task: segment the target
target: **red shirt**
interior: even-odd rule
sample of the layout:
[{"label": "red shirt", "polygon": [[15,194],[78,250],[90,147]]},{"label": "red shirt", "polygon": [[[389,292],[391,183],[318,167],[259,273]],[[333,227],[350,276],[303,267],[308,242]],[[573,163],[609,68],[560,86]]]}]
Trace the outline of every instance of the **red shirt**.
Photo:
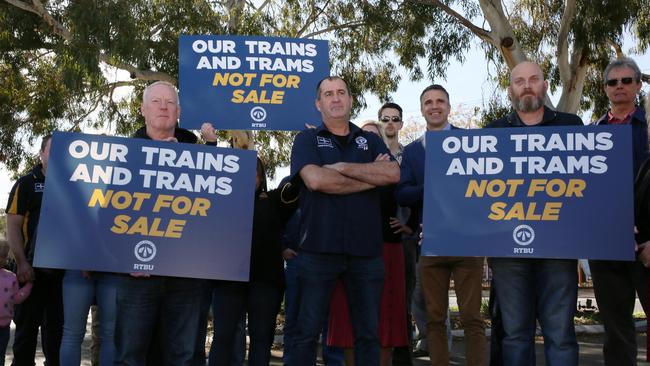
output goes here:
[{"label": "red shirt", "polygon": [[617,118],[612,114],[611,110],[607,112],[607,116],[608,124],[629,124],[632,116],[636,111],[637,108],[635,108],[622,119]]}]

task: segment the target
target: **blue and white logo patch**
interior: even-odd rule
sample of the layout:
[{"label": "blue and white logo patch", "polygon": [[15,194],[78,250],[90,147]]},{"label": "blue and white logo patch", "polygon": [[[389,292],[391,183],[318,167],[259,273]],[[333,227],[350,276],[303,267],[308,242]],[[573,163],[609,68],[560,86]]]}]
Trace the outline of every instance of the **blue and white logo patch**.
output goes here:
[{"label": "blue and white logo patch", "polygon": [[45,184],[41,182],[38,182],[34,184],[34,191],[37,192],[43,192],[45,187]]},{"label": "blue and white logo patch", "polygon": [[332,140],[330,138],[326,138],[321,136],[317,136],[317,146],[320,147],[326,147],[333,148]]},{"label": "blue and white logo patch", "polygon": [[360,149],[364,150],[368,150],[368,142],[366,138],[362,136],[359,136],[355,138],[355,142],[357,143],[357,148]]}]

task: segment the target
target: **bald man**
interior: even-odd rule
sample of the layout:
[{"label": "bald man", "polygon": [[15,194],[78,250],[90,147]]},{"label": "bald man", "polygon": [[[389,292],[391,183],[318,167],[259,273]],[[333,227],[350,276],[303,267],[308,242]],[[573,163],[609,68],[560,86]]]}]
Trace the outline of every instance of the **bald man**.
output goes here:
[{"label": "bald man", "polygon": [[[567,366],[578,365],[578,345],[576,339],[573,318],[576,309],[577,293],[577,261],[572,259],[489,258],[493,274],[492,283],[496,302],[500,311],[503,329],[503,336],[500,341],[502,366],[534,364],[535,352],[534,346],[535,320],[537,315],[544,336],[546,365],[558,365]],[[512,69],[508,92],[514,112],[501,119],[493,121],[486,127],[548,127],[584,124],[577,115],[553,111],[544,105],[548,84],[539,66],[531,62],[522,62]]]}]

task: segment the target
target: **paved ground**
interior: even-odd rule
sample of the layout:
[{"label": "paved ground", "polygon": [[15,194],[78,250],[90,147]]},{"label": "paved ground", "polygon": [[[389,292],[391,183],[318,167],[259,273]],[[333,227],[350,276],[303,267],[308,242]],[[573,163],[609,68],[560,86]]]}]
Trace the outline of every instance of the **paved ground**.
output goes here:
[{"label": "paved ground", "polygon": [[[595,365],[604,365],[602,358],[602,334],[580,334],[578,337],[580,348],[580,365],[588,366]],[[453,344],[451,365],[465,365],[464,352],[464,343],[462,337],[455,337]],[[641,331],[638,335],[638,359],[640,365],[650,365],[650,363],[645,363],[646,351],[646,333]],[[82,366],[90,366],[89,352],[90,338],[90,323],[88,329],[82,348]],[[595,306],[595,301],[592,289],[580,289],[578,303],[584,305],[587,299],[591,299]],[[538,337],[536,343],[537,365],[544,365],[544,351],[542,338]],[[271,365],[282,365],[281,359],[282,355],[282,351],[273,351],[273,359]],[[43,365],[44,359],[39,345],[37,352],[36,366]],[[429,361],[427,357],[423,357],[415,360],[415,366],[429,365]],[[12,339],[7,350],[6,362],[8,365],[13,358],[11,349]],[[450,290],[450,305],[454,306],[456,303],[455,293]],[[638,300],[635,308],[635,312],[643,311]],[[484,296],[487,297],[488,293],[484,290]],[[13,335],[13,322],[12,324],[12,337]]]},{"label": "paved ground", "polygon": [[[579,335],[580,351],[580,365],[589,366],[604,365],[601,352],[602,342],[602,335]],[[462,338],[454,338],[452,349],[452,356],[451,365],[465,365],[464,350],[464,343]],[[638,338],[639,365],[650,365],[650,363],[645,362],[646,353],[645,349],[646,339],[645,333],[639,333]],[[543,340],[539,337],[536,343],[537,365],[545,365],[544,358]],[[86,337],[84,344],[82,356],[83,357],[81,365],[86,366],[90,366],[89,353],[88,349],[89,343],[89,337]],[[272,351],[273,359],[270,365],[282,365],[281,359],[282,355],[282,351]],[[428,357],[415,359],[414,366],[420,366],[430,365]],[[37,359],[36,366],[43,365],[44,359],[40,349],[37,352]],[[8,348],[6,361],[8,365],[12,359],[11,347]],[[322,366],[322,361],[317,364]],[[485,354],[489,356],[487,349]]]},{"label": "paved ground", "polygon": [[[602,335],[579,335],[580,359],[579,366],[589,366],[604,365],[601,352],[602,342]],[[454,338],[454,342],[452,348],[452,359],[449,365],[465,365],[464,350],[464,343],[462,338]],[[639,353],[638,360],[640,365],[650,365],[650,363],[645,362],[646,353],[645,351],[646,337],[645,333],[638,335]],[[543,342],[539,337],[536,342],[537,365],[545,365]],[[280,351],[273,351],[274,358],[271,365],[282,365]],[[423,357],[415,360],[414,366],[422,366],[429,365],[429,361],[428,357]],[[485,351],[488,358],[489,352]],[[323,365],[320,361],[317,365]]]}]

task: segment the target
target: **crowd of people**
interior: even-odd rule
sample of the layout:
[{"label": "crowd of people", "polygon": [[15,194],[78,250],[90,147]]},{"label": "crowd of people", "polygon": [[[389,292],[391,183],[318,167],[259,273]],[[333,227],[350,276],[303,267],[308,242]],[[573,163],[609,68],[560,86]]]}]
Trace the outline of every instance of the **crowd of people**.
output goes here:
[{"label": "crowd of people", "polygon": [[[418,237],[422,225],[425,155],[425,135],[405,146],[399,144],[399,132],[403,125],[401,106],[393,102],[382,105],[376,121],[368,121],[359,127],[350,122],[353,99],[346,81],[333,75],[318,83],[315,103],[322,116],[322,125],[308,126],[296,136],[292,149],[290,173],[275,190],[268,190],[264,164],[258,157],[251,246],[250,282],[204,280],[174,277],[33,268],[35,236],[49,158],[50,136],[43,138],[39,153],[40,163],[14,184],[7,206],[7,246],[0,248],[0,265],[10,248],[16,263],[15,273],[0,270],[0,350],[3,361],[12,317],[16,325],[13,347],[13,366],[33,365],[39,330],[47,365],[80,365],[80,349],[91,304],[97,305],[99,365],[206,365],[222,366],[243,365],[249,334],[248,365],[269,365],[277,317],[285,297],[284,364],[298,366],[316,364],[318,343],[322,336],[322,358],[327,365],[413,365],[414,321],[433,365],[450,364],[449,288],[452,278],[457,296],[461,323],[465,331],[465,358],[468,365],[535,365],[535,324],[542,328],[546,365],[577,366],[579,353],[573,320],[577,299],[577,260],[488,258],[492,275],[490,307],[492,326],[489,353],[481,310],[484,258],[419,256]],[[647,311],[647,271],[650,261],[650,173],[647,116],[637,100],[641,87],[641,72],[633,59],[616,59],[604,71],[602,84],[611,106],[595,125],[631,124],[635,181],[617,183],[635,185],[636,261],[590,261],[596,299],[605,327],[603,354],[606,365],[635,365],[638,352],[632,314],[636,295]],[[583,125],[579,116],[555,111],[546,106],[548,84],[539,65],[526,61],[512,68],[508,90],[513,112],[488,124],[486,128]],[[174,85],[158,81],[145,88],[141,109],[146,124],[132,137],[192,145],[198,141],[196,134],[178,127],[180,105]],[[451,109],[449,92],[435,83],[422,91],[419,104],[429,132],[457,129],[448,120]],[[208,145],[216,145],[217,136],[212,125],[204,123],[200,133]],[[213,337],[208,355],[205,350],[209,309],[213,313]]]}]

